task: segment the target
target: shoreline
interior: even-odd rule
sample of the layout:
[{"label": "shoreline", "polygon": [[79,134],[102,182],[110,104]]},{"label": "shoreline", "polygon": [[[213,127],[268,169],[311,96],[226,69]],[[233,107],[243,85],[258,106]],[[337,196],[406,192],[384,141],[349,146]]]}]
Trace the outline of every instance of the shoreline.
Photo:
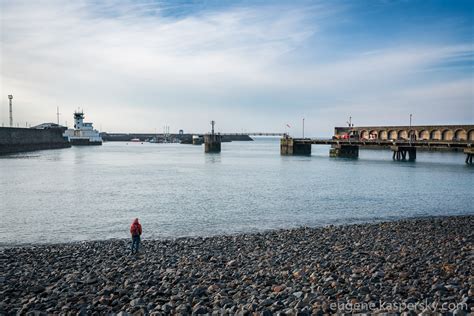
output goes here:
[{"label": "shoreline", "polygon": [[289,314],[334,313],[342,311],[362,312],[393,311],[396,303],[399,312],[410,310],[409,305],[431,311],[443,311],[443,304],[461,312],[474,310],[474,278],[471,266],[473,261],[474,215],[432,216],[358,224],[347,224],[272,230],[263,232],[205,237],[180,237],[172,239],[144,240],[139,256],[130,256],[129,239],[115,239],[100,241],[84,241],[56,244],[41,244],[0,249],[0,260],[6,274],[0,276],[0,313],[11,314],[39,311],[47,313],[120,313],[158,314],[249,313],[256,312],[266,315],[282,313]]},{"label": "shoreline", "polygon": [[[272,233],[285,232],[302,229],[323,229],[327,227],[341,227],[359,225],[369,225],[383,223],[389,223],[403,221],[430,219],[439,219],[455,217],[465,217],[474,216],[474,214],[458,213],[459,214],[447,215],[425,215],[405,217],[382,218],[353,220],[348,222],[338,221],[332,223],[328,223],[317,226],[304,225],[286,228],[272,228],[256,231],[246,232],[244,231],[231,233],[210,235],[198,235],[168,236],[159,238],[149,237],[142,238],[142,241],[152,242],[175,241],[183,239],[200,239],[237,236],[244,235],[254,235]],[[63,246],[86,243],[109,242],[128,242],[130,238],[120,237],[110,237],[112,238],[89,239],[60,242],[54,242],[34,243],[32,242],[9,245],[0,244],[0,253],[5,250],[9,249],[26,248],[26,249],[47,246]]]}]

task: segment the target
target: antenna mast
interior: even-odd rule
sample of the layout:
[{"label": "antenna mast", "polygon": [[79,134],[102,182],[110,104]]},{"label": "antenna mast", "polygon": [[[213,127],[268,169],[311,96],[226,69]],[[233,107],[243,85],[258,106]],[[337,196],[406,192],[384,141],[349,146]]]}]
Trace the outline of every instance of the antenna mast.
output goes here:
[{"label": "antenna mast", "polygon": [[59,107],[57,107],[57,114],[56,112],[57,118],[57,123],[59,126],[59,115],[60,117]]}]

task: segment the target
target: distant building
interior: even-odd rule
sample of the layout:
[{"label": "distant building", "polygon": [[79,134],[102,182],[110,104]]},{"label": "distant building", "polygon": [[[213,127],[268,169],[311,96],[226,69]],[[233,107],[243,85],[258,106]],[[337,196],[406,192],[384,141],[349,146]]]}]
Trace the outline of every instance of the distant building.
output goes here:
[{"label": "distant building", "polygon": [[57,128],[66,130],[67,128],[67,127],[60,125],[59,125],[55,123],[44,123],[31,127],[33,129],[50,129]]},{"label": "distant building", "polygon": [[180,129],[179,131],[179,135],[183,135],[184,133],[183,129]]}]

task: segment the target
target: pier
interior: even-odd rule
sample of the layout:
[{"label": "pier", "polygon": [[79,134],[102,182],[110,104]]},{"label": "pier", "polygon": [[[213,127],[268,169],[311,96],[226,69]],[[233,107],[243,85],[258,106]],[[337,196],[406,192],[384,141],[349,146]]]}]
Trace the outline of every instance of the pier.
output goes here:
[{"label": "pier", "polygon": [[70,148],[71,144],[63,136],[64,130],[66,129],[60,126],[45,128],[26,128],[4,127],[0,127],[0,156],[10,154],[16,153],[50,149]]},{"label": "pier", "polygon": [[214,130],[215,122],[216,121],[211,121],[212,131],[211,129],[211,134],[208,134],[204,135],[205,153],[220,153],[221,151],[221,146],[222,138],[220,134],[215,134]]},{"label": "pier", "polygon": [[359,148],[372,148],[389,149],[393,152],[392,159],[396,161],[416,161],[417,148],[432,150],[448,149],[462,151],[466,154],[466,164],[472,165],[474,154],[474,125],[457,125],[455,126],[421,126],[405,127],[401,126],[395,127],[335,127],[335,134],[332,139],[304,138],[292,138],[288,136],[284,136],[281,140],[280,145],[280,151],[281,155],[311,155],[311,145],[330,145],[331,147],[329,154],[331,157],[354,158],[358,158],[359,154]]},{"label": "pier", "polygon": [[281,139],[280,148],[281,155],[311,155],[311,145],[331,145],[330,154],[331,157],[351,158],[359,158],[359,147],[368,147],[372,148],[389,149],[393,151],[393,160],[400,161],[408,160],[409,161],[415,161],[417,148],[430,149],[435,149],[446,148],[463,150],[466,155],[466,164],[473,164],[474,150],[474,145],[472,141],[426,141],[422,140],[418,141],[396,140],[346,140],[297,138],[285,137]]},{"label": "pier", "polygon": [[408,140],[441,141],[451,142],[452,141],[469,141],[472,143],[474,140],[474,125],[422,125],[418,126],[378,126],[344,127],[334,127],[334,136],[337,137],[345,134],[349,132],[353,132],[357,134],[361,140]]}]

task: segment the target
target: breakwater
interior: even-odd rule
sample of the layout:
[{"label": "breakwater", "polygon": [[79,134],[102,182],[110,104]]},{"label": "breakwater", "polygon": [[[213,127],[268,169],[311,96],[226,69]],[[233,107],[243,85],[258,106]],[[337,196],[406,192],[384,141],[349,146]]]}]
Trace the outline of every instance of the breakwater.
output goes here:
[{"label": "breakwater", "polygon": [[72,146],[70,144],[63,136],[64,129],[57,128],[45,129],[17,128],[5,127],[0,127],[0,154],[6,154],[30,151],[39,150],[50,149],[67,148]]},{"label": "breakwater", "polygon": [[[202,134],[163,134],[141,133],[105,133],[101,133],[103,141],[130,141],[133,139],[140,139],[140,141],[145,141],[148,139],[156,138],[161,139],[174,139],[179,140],[183,143],[192,144],[192,139],[193,135],[198,135],[202,137],[204,135]],[[254,141],[249,135],[243,134],[222,134],[222,142],[241,141]]]},{"label": "breakwater", "polygon": [[55,314],[123,313],[120,315],[202,314],[225,315],[257,313],[261,315],[303,315],[344,312],[350,313],[385,312],[401,313],[411,309],[413,313],[453,312],[461,315],[474,309],[473,277],[471,269],[474,216],[423,218],[380,223],[270,231],[265,233],[168,240],[144,240],[139,256],[130,255],[129,240],[116,240],[5,249],[0,255],[1,263],[8,273],[0,279],[1,291],[0,314],[24,314],[31,310]]}]

